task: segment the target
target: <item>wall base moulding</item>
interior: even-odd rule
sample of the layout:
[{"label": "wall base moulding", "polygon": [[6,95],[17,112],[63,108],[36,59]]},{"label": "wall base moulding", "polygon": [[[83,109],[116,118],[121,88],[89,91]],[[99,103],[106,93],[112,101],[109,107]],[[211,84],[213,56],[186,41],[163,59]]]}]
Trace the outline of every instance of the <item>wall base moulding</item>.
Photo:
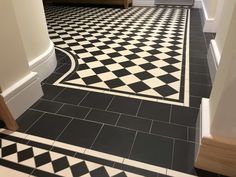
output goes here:
[{"label": "wall base moulding", "polygon": [[33,72],[30,72],[30,73],[20,80],[7,89],[2,92],[1,94],[5,101],[10,111],[14,118],[15,120],[40,98],[43,94],[42,88],[40,82],[40,80],[37,73]]},{"label": "wall base moulding", "polygon": [[55,51],[54,45],[52,41],[50,39],[50,43],[48,49],[46,51],[36,58],[29,62],[29,66],[30,68],[33,72],[37,72],[39,76],[40,81],[44,80],[46,78],[55,70],[57,63]]},{"label": "wall base moulding", "polygon": [[200,124],[199,130],[200,130],[198,135],[196,135],[196,138],[200,137],[199,138],[199,142],[200,142],[197,146],[195,157],[196,157],[195,162],[195,167],[209,171],[210,171],[228,176],[236,176],[236,144],[230,144],[228,140],[220,139],[211,135],[210,130],[210,120],[209,103],[209,99],[207,99],[203,98],[202,101],[200,113],[199,118],[201,120],[198,120]]}]

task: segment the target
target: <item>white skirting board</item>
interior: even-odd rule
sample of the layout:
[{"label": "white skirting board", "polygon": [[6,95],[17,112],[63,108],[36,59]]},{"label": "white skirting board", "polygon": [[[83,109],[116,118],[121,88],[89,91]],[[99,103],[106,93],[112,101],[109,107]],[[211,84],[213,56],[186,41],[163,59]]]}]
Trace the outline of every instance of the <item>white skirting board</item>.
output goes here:
[{"label": "white skirting board", "polygon": [[200,0],[195,0],[194,3],[193,8],[202,8],[202,1]]},{"label": "white skirting board", "polygon": [[[155,6],[155,0],[133,0],[133,6]],[[201,0],[195,0],[193,8],[202,8],[202,4]]]},{"label": "white skirting board", "polygon": [[199,138],[199,143],[196,143],[195,160],[195,167],[198,168],[216,173],[222,174],[228,176],[236,176],[236,145],[228,143],[231,141],[228,141],[222,137],[220,139],[214,136],[213,137],[210,130],[211,128],[211,123],[210,110],[209,99],[203,98],[202,101],[200,109],[200,114],[198,122],[200,123],[199,129],[199,133],[197,130],[197,133],[196,138]]},{"label": "white skirting board", "polygon": [[154,6],[154,0],[133,0],[133,6]]},{"label": "white skirting board", "polygon": [[55,51],[54,45],[52,41],[50,39],[50,43],[48,49],[46,51],[36,58],[29,62],[29,66],[32,72],[37,72],[40,80],[41,81],[48,77],[55,69],[57,64],[56,56]]},{"label": "white skirting board", "polygon": [[203,1],[202,0],[200,1],[201,3],[201,12],[200,10],[201,14],[201,17],[203,29],[203,32],[210,32],[215,33],[216,31],[216,23],[214,18],[209,18],[206,8]]},{"label": "white skirting board", "polygon": [[1,93],[10,111],[15,119],[16,119],[32,105],[43,95],[42,86],[41,88],[40,80],[37,73],[35,72],[30,72],[30,73],[20,80]]},{"label": "white skirting board", "polygon": [[210,75],[212,83],[213,83],[218,67],[220,59],[220,54],[218,49],[217,44],[215,40],[211,40],[210,45],[208,51],[207,59],[208,63],[209,71],[210,71]]}]

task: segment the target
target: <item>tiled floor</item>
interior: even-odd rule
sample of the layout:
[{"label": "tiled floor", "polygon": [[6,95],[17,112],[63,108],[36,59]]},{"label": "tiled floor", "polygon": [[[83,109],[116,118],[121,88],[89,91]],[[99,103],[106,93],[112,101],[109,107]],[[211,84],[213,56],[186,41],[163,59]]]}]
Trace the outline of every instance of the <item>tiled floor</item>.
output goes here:
[{"label": "tiled floor", "polygon": [[56,46],[66,50],[75,55],[75,57],[71,57],[71,64],[66,64],[57,70],[60,72],[68,70],[54,85],[98,92],[105,92],[112,95],[118,95],[157,102],[167,102],[173,104],[189,106],[189,39],[189,8],[184,6],[165,6],[156,8],[140,7],[134,7],[127,9],[79,7],[56,6],[48,6],[46,10],[49,34]]},{"label": "tiled floor", "polygon": [[[206,58],[208,44],[213,34],[203,34],[201,31],[199,10],[191,8],[190,33],[190,94],[189,107],[160,103],[108,94],[55,86],[53,83],[59,79],[69,69],[70,60],[66,54],[57,49],[58,66],[54,73],[42,82],[44,96],[21,116],[17,120],[20,126],[19,133],[13,133],[7,136],[1,133],[1,139],[5,141],[6,145],[2,145],[1,150],[5,146],[12,145],[13,151],[10,147],[10,154],[32,147],[39,148],[41,153],[47,150],[51,150],[47,153],[58,153],[51,156],[50,159],[61,157],[67,156],[69,163],[80,160],[84,161],[83,168],[87,162],[101,164],[96,176],[104,176],[104,169],[110,168],[109,174],[118,169],[117,174],[123,171],[128,174],[128,172],[145,176],[184,176],[188,174],[202,176],[221,176],[208,172],[198,170],[193,167],[194,159],[195,141],[196,121],[198,114],[200,102],[202,97],[209,97],[211,89],[211,83]],[[0,160],[0,164],[34,176],[52,176],[52,175],[32,166],[31,167],[19,166],[13,163],[16,155],[8,161]],[[68,174],[67,164],[65,168],[59,162],[59,167],[44,167],[51,169],[67,169],[63,171],[57,170],[60,174]],[[15,147],[14,142],[22,145]],[[41,140],[39,137],[46,138]],[[92,171],[98,168],[93,168]],[[14,165],[18,167],[13,168]]]}]

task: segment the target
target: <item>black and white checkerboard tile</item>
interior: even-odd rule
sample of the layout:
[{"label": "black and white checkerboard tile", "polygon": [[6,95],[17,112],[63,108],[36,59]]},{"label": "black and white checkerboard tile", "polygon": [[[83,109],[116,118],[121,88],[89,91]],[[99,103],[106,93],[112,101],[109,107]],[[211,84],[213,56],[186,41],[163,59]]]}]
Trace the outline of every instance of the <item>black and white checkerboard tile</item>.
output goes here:
[{"label": "black and white checkerboard tile", "polygon": [[94,177],[134,177],[151,176],[196,177],[196,176],[161,167],[125,158],[76,146],[28,134],[18,132],[14,132],[4,129],[0,129],[0,175],[13,174],[19,177],[48,176],[64,176],[68,177],[71,176]]},{"label": "black and white checkerboard tile", "polygon": [[[78,61],[72,67],[71,72],[74,71],[73,77],[64,77],[54,84],[62,86],[102,92],[109,94],[115,94],[153,101],[157,101],[188,106],[189,95],[189,91],[188,87],[189,83],[188,72],[189,74],[188,42],[189,12],[189,8],[164,7],[154,8],[134,7],[127,10],[123,9],[105,8],[77,7],[55,6],[47,6],[46,13],[50,37],[57,47],[68,51],[75,55]],[[79,62],[79,66],[75,65]]]}]

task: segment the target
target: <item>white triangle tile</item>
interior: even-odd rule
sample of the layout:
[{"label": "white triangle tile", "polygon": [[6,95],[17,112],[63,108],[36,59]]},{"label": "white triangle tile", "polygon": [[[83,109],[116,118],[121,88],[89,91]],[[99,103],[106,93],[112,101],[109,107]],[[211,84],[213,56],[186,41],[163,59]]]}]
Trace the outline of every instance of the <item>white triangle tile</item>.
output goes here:
[{"label": "white triangle tile", "polygon": [[98,83],[90,84],[90,86],[99,87],[97,88],[102,88],[109,89],[109,88],[104,82],[100,82]]},{"label": "white triangle tile", "polygon": [[124,86],[123,86],[115,88],[113,89],[116,90],[123,91],[131,93],[135,93],[131,88],[126,85]]},{"label": "white triangle tile", "polygon": [[49,172],[50,173],[54,173],[54,170],[51,162],[49,163],[48,163],[37,168],[37,169]]},{"label": "white triangle tile", "polygon": [[30,146],[18,143],[17,144],[17,149],[18,153],[20,151],[22,151],[26,149],[30,148]]},{"label": "white triangle tile", "polygon": [[179,99],[179,93],[178,93],[171,95],[164,98],[176,99]]},{"label": "white triangle tile", "polygon": [[60,158],[65,157],[65,155],[61,154],[55,152],[49,151],[51,159],[52,159],[52,161],[56,160]]},{"label": "white triangle tile", "polygon": [[20,162],[20,164],[34,168],[36,167],[36,166],[34,158],[29,158],[31,159],[28,159],[24,161]]},{"label": "white triangle tile", "polygon": [[180,81],[175,81],[177,82],[169,83],[168,85],[177,91],[180,90]]},{"label": "white triangle tile", "polygon": [[71,166],[78,163],[82,162],[84,160],[80,160],[80,159],[68,156],[67,157],[68,161],[70,165]]},{"label": "white triangle tile", "polygon": [[67,168],[63,170],[56,173],[57,174],[61,176],[69,177],[73,177],[73,175],[70,168]]},{"label": "white triangle tile", "polygon": [[93,170],[98,168],[102,166],[103,166],[103,165],[90,162],[86,161],[85,162],[87,166],[89,171],[93,171]]},{"label": "white triangle tile", "polygon": [[2,148],[10,145],[15,144],[15,142],[4,139],[2,139]]},{"label": "white triangle tile", "polygon": [[82,85],[86,85],[84,81],[83,80],[79,78],[80,79],[75,79],[67,81],[65,82],[68,83],[77,84]]},{"label": "white triangle tile", "polygon": [[12,154],[8,156],[3,157],[3,159],[7,160],[18,163],[18,160],[17,153],[13,153],[15,154]]},{"label": "white triangle tile", "polygon": [[34,147],[31,148],[33,148],[33,152],[34,156],[37,156],[46,152],[48,152],[46,150]]},{"label": "white triangle tile", "polygon": [[123,171],[117,169],[105,166],[104,168],[105,168],[109,176],[114,176]]},{"label": "white triangle tile", "polygon": [[88,174],[83,175],[80,177],[90,177],[92,176],[88,173]]},{"label": "white triangle tile", "polygon": [[123,172],[125,173],[127,177],[145,177],[143,176],[132,173],[128,172]]},{"label": "white triangle tile", "polygon": [[149,95],[149,96],[162,97],[162,95],[161,95],[154,90],[152,89],[148,89],[150,90],[146,90],[138,93],[140,94]]}]

